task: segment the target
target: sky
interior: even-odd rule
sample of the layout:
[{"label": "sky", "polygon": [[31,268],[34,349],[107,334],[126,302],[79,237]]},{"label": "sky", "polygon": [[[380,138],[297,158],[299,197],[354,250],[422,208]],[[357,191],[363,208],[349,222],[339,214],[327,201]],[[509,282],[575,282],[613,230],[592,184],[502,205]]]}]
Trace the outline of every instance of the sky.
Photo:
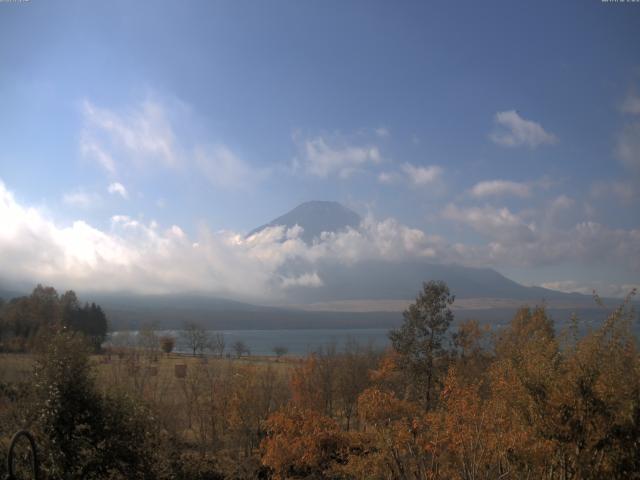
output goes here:
[{"label": "sky", "polygon": [[[422,257],[441,262],[493,268],[524,285],[621,296],[640,280],[640,2],[570,2],[194,1],[0,1],[0,282],[44,282],[64,288],[161,292],[188,290],[266,297],[281,295],[288,286],[322,284],[314,270],[290,279],[280,273],[284,264],[302,257],[312,263],[326,256],[349,262],[371,257],[398,258]],[[306,246],[296,231],[270,230],[253,239],[245,233],[308,200],[335,200],[357,211],[365,220],[361,231],[329,236],[320,245]]]}]

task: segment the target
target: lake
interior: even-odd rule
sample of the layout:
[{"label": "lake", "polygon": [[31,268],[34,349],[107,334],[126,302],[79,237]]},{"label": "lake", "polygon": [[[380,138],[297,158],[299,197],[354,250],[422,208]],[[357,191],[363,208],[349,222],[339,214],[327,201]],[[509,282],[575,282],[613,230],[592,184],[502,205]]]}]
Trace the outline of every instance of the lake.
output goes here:
[{"label": "lake", "polygon": [[[287,348],[290,355],[304,355],[335,344],[339,352],[348,341],[352,341],[363,347],[370,345],[376,349],[383,349],[389,344],[388,335],[388,329],[373,328],[375,329],[293,329],[271,330],[219,330],[211,333],[223,333],[226,346],[225,353],[232,353],[232,345],[239,340],[245,343],[253,355],[269,356],[274,355],[273,348],[277,346],[283,346]],[[179,330],[156,331],[157,336],[170,335],[176,338],[176,347],[174,351],[181,353],[192,353],[182,338]],[[130,332],[114,332],[110,334],[108,341],[115,344],[135,341],[136,331]]]}]

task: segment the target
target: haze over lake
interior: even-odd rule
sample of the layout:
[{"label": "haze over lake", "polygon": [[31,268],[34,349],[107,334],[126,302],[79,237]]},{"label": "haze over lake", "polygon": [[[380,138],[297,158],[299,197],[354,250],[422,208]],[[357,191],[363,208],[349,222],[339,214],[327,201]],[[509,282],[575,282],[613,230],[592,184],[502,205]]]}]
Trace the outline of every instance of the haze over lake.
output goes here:
[{"label": "haze over lake", "polygon": [[[226,345],[225,354],[235,355],[232,349],[233,342],[240,341],[245,343],[252,355],[265,356],[275,355],[273,349],[277,346],[282,346],[288,349],[288,355],[303,356],[320,350],[334,347],[339,351],[343,350],[346,344],[352,342],[363,348],[370,347],[377,350],[382,350],[389,345],[388,329],[293,329],[271,330],[223,330],[209,333],[223,333]],[[179,330],[165,330],[156,332],[158,336],[169,335],[176,338],[176,353],[191,354],[190,349],[181,336]],[[137,332],[125,332],[120,331],[111,333],[109,341],[116,345],[123,342],[127,335],[131,334],[131,339],[135,340]]]}]

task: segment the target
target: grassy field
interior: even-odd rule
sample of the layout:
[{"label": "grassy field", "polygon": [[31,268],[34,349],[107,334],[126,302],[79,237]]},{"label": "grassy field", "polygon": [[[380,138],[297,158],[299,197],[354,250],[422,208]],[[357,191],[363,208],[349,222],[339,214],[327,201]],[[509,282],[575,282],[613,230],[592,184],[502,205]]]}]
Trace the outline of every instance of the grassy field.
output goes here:
[{"label": "grassy field", "polygon": [[[133,350],[124,353],[92,355],[90,359],[97,389],[117,396],[121,394],[141,400],[150,407],[154,424],[162,427],[164,434],[180,443],[180,452],[188,455],[201,453],[203,448],[217,452],[218,457],[232,463],[257,455],[260,439],[260,427],[270,412],[285,404],[288,398],[290,373],[304,359],[297,357],[248,356],[240,358],[232,357],[197,357],[179,354],[157,354]],[[5,354],[0,354],[0,384],[30,383],[37,358],[35,354]],[[23,427],[19,409],[23,404],[11,402],[6,398],[0,400],[0,462],[14,432]]]},{"label": "grassy field", "polygon": [[31,375],[35,357],[29,354],[11,354],[5,353],[0,355],[0,382],[7,383],[14,383],[27,380]]},{"label": "grassy field", "polygon": [[[270,367],[276,371],[284,373],[301,362],[301,358],[289,356],[278,359],[273,356],[244,356],[240,358],[234,357],[217,357],[209,356],[201,357],[179,354],[167,354],[149,355],[132,353],[123,356],[102,354],[92,356],[92,361],[96,369],[98,380],[111,376],[113,371],[125,366],[131,366],[131,373],[152,377],[157,376],[163,378],[175,378],[175,365],[185,365],[187,378],[191,371],[204,365],[241,367],[242,366],[254,366],[258,368]],[[36,357],[32,354],[2,353],[0,357],[0,382],[13,383],[27,380],[32,372]]]}]

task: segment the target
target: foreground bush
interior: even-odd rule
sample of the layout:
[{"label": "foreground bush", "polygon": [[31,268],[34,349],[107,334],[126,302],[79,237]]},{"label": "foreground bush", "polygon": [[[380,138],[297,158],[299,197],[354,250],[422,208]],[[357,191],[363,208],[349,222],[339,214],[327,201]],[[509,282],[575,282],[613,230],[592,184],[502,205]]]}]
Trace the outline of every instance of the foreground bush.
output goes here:
[{"label": "foreground bush", "polygon": [[154,429],[153,415],[143,405],[125,396],[105,396],[99,393],[92,374],[89,359],[89,346],[82,336],[64,331],[52,337],[46,350],[38,360],[34,372],[33,427],[41,447],[42,470],[48,478],[56,479],[79,478],[111,478],[148,479],[157,478],[159,464],[155,457],[160,434]]}]

